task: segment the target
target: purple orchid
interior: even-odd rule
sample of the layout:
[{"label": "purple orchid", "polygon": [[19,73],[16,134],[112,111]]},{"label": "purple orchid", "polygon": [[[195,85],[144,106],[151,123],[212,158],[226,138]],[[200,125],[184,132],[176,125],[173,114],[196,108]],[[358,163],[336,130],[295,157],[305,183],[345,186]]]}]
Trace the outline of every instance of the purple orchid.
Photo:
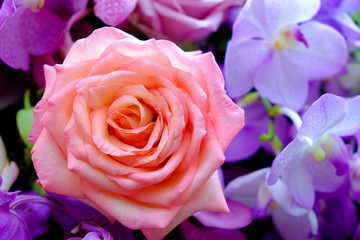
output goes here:
[{"label": "purple orchid", "polygon": [[185,240],[194,240],[192,239],[201,240],[216,240],[220,239],[235,240],[245,240],[247,239],[243,233],[239,231],[235,230],[223,229],[211,228],[207,228],[199,226],[197,226],[189,221],[190,220],[185,220],[180,224],[180,228]]},{"label": "purple orchid", "polygon": [[236,201],[241,202],[252,208],[252,213],[255,218],[262,218],[271,215],[274,225],[281,236],[285,239],[296,239],[300,240],[305,239],[312,234],[316,234],[318,229],[318,223],[315,213],[311,210],[305,209],[296,204],[296,203],[289,193],[286,184],[282,181],[278,181],[275,185],[271,186],[267,184],[266,179],[270,171],[270,168],[264,168],[236,178],[229,183],[225,189],[225,196]]},{"label": "purple orchid", "polygon": [[278,1],[272,0],[248,0],[233,26],[233,34],[226,51],[225,62],[225,75],[227,91],[230,97],[237,99],[245,94],[255,87],[261,96],[274,103],[283,105],[298,111],[304,105],[308,92],[308,81],[325,78],[338,73],[345,63],[347,56],[347,47],[344,39],[335,29],[315,21],[309,21],[317,12],[320,6],[320,0],[308,0],[299,2],[295,0]]},{"label": "purple orchid", "polygon": [[350,198],[348,186],[346,185],[338,191],[334,193],[328,194],[317,194],[315,207],[317,208],[317,214],[319,222],[319,234],[327,237],[330,239],[348,239],[353,233],[356,227],[357,221],[357,216],[356,207],[354,203]]},{"label": "purple orchid", "polygon": [[106,24],[113,26],[116,26],[124,22],[128,17],[134,10],[137,4],[138,0],[96,0],[95,2],[94,11],[95,15],[99,18]]},{"label": "purple orchid", "polygon": [[353,13],[357,11],[360,7],[360,1],[356,0],[321,0],[321,6],[315,18],[317,20],[321,22],[329,25],[333,27],[339,31],[347,40],[351,44],[357,47],[360,47],[360,29],[352,19],[348,13]]},{"label": "purple orchid", "polygon": [[346,72],[340,75],[335,77],[328,82],[327,83],[325,87],[327,92],[346,97],[349,96],[353,96],[360,93],[360,63],[356,62],[349,62],[346,66]]},{"label": "purple orchid", "polygon": [[290,194],[301,207],[308,209],[313,207],[315,199],[315,191],[324,192],[335,192],[346,180],[346,173],[348,173],[351,156],[351,152],[349,148],[341,138],[353,135],[360,129],[360,96],[345,100],[343,98],[330,94],[324,94],[312,105],[304,115],[302,123],[295,139],[289,144],[285,148],[274,160],[268,180],[268,185],[273,185],[284,175]]},{"label": "purple orchid", "polygon": [[[71,197],[60,195],[52,193],[49,193],[52,200],[56,202],[62,211],[54,211],[53,215],[55,219],[62,227],[65,233],[74,232],[74,228],[76,231],[76,226],[81,222],[81,229],[91,232],[83,239],[89,240],[99,235],[105,239],[124,240],[133,240],[133,230],[127,228],[120,224],[119,222],[109,223],[108,219],[103,215],[90,206],[79,200]],[[90,224],[89,221],[94,221]],[[74,239],[79,239],[77,238],[71,238]]]},{"label": "purple orchid", "polygon": [[357,150],[353,155],[353,157],[350,162],[349,182],[350,186],[350,192],[353,200],[358,201],[360,201],[360,147],[359,149],[360,141],[360,131],[356,133],[355,137],[357,144]]},{"label": "purple orchid", "polygon": [[15,192],[5,192],[0,190],[0,225],[1,239],[29,240],[44,233],[47,229],[47,222],[50,212],[50,208],[48,204],[51,204],[48,199],[37,195],[29,194],[19,194],[19,191]]},{"label": "purple orchid", "polygon": [[13,68],[24,70],[29,70],[30,64],[30,55],[42,55],[54,51],[59,45],[63,39],[64,34],[68,29],[68,24],[73,15],[78,14],[81,10],[85,8],[88,0],[67,0],[63,1],[51,0],[4,0],[3,4],[0,10],[0,59],[8,65]]},{"label": "purple orchid", "polygon": [[0,191],[0,231],[2,235],[2,239],[25,240],[32,240],[31,235],[29,230],[24,220],[19,216],[12,210],[10,204],[16,199],[17,192],[9,193]]},{"label": "purple orchid", "polygon": [[[268,141],[264,142],[265,143],[260,142],[259,137],[263,134],[268,133],[269,116],[259,98],[247,100],[245,96],[244,100],[239,101],[238,104],[246,113],[245,124],[244,128],[240,131],[232,141],[228,147],[225,152],[225,162],[233,162],[243,160],[252,156],[262,147],[269,153],[274,154],[274,152],[271,146]],[[286,120],[286,118],[282,116],[275,117],[275,132],[283,144],[290,142],[289,136],[290,122]]]}]

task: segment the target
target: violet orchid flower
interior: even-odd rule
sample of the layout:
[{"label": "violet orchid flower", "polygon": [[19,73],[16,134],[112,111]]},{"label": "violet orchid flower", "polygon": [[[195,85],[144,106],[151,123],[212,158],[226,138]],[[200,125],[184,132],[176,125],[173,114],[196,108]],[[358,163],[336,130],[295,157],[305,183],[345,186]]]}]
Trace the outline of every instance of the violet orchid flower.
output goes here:
[{"label": "violet orchid flower", "polygon": [[12,211],[16,213],[16,215],[20,217],[24,220],[32,238],[39,236],[43,234],[47,231],[48,227],[48,220],[50,216],[51,210],[50,206],[48,205],[45,197],[39,196],[37,192],[33,191],[31,192],[18,194],[15,199],[11,204],[12,208]]},{"label": "violet orchid flower", "polygon": [[358,132],[357,132],[355,136],[357,144],[357,150],[353,155],[353,157],[350,162],[349,182],[350,186],[350,191],[352,198],[356,201],[360,201],[360,147],[360,131]]},{"label": "violet orchid flower", "polygon": [[302,1],[292,0],[277,1],[273,0],[248,0],[234,23],[232,39],[228,43],[225,59],[225,74],[226,86],[229,96],[236,99],[244,95],[255,87],[261,96],[276,104],[283,105],[298,111],[305,102],[308,92],[308,81],[325,78],[338,73],[345,63],[347,58],[347,48],[344,38],[333,28],[315,21],[310,21],[317,12],[320,6],[320,0],[306,0]]},{"label": "violet orchid flower", "polygon": [[337,95],[346,97],[348,96],[352,96],[356,95],[360,93],[360,63],[356,62],[349,62],[346,66],[346,72],[338,76],[334,77],[331,81],[327,82],[325,86],[326,92],[332,93]]},{"label": "violet orchid flower", "polygon": [[331,26],[338,30],[346,39],[349,43],[356,47],[360,47],[360,29],[353,20],[348,13],[353,13],[357,11],[360,7],[360,1],[356,0],[321,0],[321,6],[317,14],[314,19]]},{"label": "violet orchid flower", "polygon": [[305,239],[312,235],[316,235],[318,230],[318,222],[314,211],[300,207],[294,200],[289,193],[286,184],[282,181],[278,181],[274,186],[269,186],[266,181],[266,180],[271,168],[264,168],[236,178],[229,183],[225,189],[225,196],[236,201],[241,202],[252,208],[252,213],[254,218],[262,218],[271,215],[274,225],[281,236],[285,239],[300,240]]},{"label": "violet orchid flower", "polygon": [[16,199],[17,192],[9,193],[0,191],[0,230],[2,239],[23,240],[32,240],[31,235],[29,230],[24,219],[23,219],[18,215],[11,209],[10,204]]},{"label": "violet orchid flower", "polygon": [[[234,162],[246,159],[254,155],[261,147],[271,154],[274,154],[274,151],[268,141],[264,142],[260,142],[259,138],[263,134],[268,133],[269,120],[269,116],[265,108],[259,99],[254,102],[239,101],[238,104],[246,113],[245,124],[244,128],[239,132],[231,142],[227,148],[225,152],[225,162]],[[290,142],[289,130],[291,126],[290,122],[283,116],[276,117],[274,122],[275,126],[275,132],[276,134],[284,145]]]},{"label": "violet orchid flower", "polygon": [[3,4],[0,10],[0,59],[12,68],[24,70],[29,70],[30,64],[30,55],[42,55],[54,51],[62,41],[70,20],[74,14],[78,13],[85,8],[88,0],[65,0],[61,1],[55,0],[4,0]]},{"label": "violet orchid flower", "polygon": [[[81,201],[77,199],[70,197],[56,194],[52,193],[49,193],[50,197],[53,201],[57,202],[60,207],[63,211],[54,211],[53,214],[55,221],[60,224],[64,231],[64,233],[74,232],[74,228],[76,231],[76,227],[81,221],[81,229],[92,232],[96,233],[105,239],[111,239],[112,236],[114,240],[134,240],[133,235],[133,230],[127,228],[122,225],[118,222],[110,223],[106,217],[93,208]],[[91,237],[96,237],[96,234],[93,233],[88,235],[83,239],[91,239]],[[96,222],[98,225],[91,224],[89,221]]]},{"label": "violet orchid flower", "polygon": [[273,185],[283,177],[286,181],[288,188],[290,194],[301,207],[308,209],[313,207],[315,199],[315,191],[324,192],[334,192],[345,182],[349,168],[351,154],[350,150],[341,137],[354,135],[360,128],[360,96],[355,97],[347,100],[332,94],[324,94],[315,102],[312,105],[304,115],[302,123],[295,139],[285,147],[285,148],[274,160],[268,180],[268,185]]},{"label": "violet orchid flower", "polygon": [[314,208],[317,214],[319,222],[319,235],[324,236],[330,239],[348,239],[353,233],[356,227],[357,221],[357,214],[356,207],[354,203],[350,197],[348,185],[347,184],[336,192],[328,194],[317,194],[316,199],[316,203]]},{"label": "violet orchid flower", "polygon": [[29,240],[44,233],[47,229],[48,218],[50,213],[50,205],[52,208],[55,204],[47,199],[47,198],[32,194],[19,194],[20,191],[14,192],[6,192],[0,190],[0,225],[1,239],[25,240]]}]

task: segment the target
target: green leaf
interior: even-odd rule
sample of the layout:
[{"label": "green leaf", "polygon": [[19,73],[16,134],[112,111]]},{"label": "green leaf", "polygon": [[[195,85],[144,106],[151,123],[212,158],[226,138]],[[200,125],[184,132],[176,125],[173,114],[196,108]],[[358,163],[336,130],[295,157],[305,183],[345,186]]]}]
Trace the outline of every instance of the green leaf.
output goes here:
[{"label": "green leaf", "polygon": [[354,13],[350,14],[350,15],[357,24],[358,25],[360,26],[360,9],[359,9]]},{"label": "green leaf", "polygon": [[18,111],[16,115],[16,121],[19,133],[21,138],[25,144],[27,149],[30,151],[33,146],[33,142],[32,144],[28,139],[28,138],[30,134],[33,122],[33,111],[34,107],[32,105],[31,107],[30,98],[30,92],[26,90],[24,98],[24,104],[25,108]]}]

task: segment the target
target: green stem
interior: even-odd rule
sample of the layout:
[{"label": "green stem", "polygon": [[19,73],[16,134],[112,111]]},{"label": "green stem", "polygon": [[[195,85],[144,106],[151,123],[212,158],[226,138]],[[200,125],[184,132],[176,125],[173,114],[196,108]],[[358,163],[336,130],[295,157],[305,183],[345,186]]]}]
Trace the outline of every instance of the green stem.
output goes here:
[{"label": "green stem", "polygon": [[24,96],[24,108],[27,109],[31,108],[32,107],[30,99],[30,90],[26,90]]},{"label": "green stem", "polygon": [[264,106],[267,112],[271,111],[272,107],[270,103],[267,99],[263,98],[260,98],[262,103]]}]

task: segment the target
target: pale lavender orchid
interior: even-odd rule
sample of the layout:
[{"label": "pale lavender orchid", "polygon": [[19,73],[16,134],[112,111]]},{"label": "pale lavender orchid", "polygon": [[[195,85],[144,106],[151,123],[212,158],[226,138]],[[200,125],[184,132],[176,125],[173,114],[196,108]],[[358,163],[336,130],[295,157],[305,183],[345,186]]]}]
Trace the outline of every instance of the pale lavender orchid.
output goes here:
[{"label": "pale lavender orchid", "polygon": [[360,93],[360,63],[358,62],[353,61],[346,64],[346,71],[342,74],[335,77],[330,80],[332,81],[327,82],[325,86],[327,92],[346,97],[349,96],[353,96]]},{"label": "pale lavender orchid", "polygon": [[[262,147],[271,154],[274,154],[274,151],[268,141],[264,142],[260,142],[259,138],[263,134],[268,134],[269,116],[265,108],[259,99],[255,99],[255,101],[239,101],[238,104],[246,112],[245,125],[243,129],[238,133],[227,148],[225,152],[225,162],[234,162],[246,159],[252,156]],[[290,142],[289,131],[291,125],[284,116],[279,116],[275,118],[275,132],[283,144],[285,145]]]},{"label": "pale lavender orchid", "polygon": [[241,202],[252,208],[252,213],[255,218],[262,218],[271,215],[274,225],[281,236],[285,239],[292,239],[300,240],[305,239],[312,235],[316,235],[318,230],[318,223],[314,211],[300,207],[294,200],[288,191],[287,185],[282,181],[278,181],[274,186],[269,186],[266,181],[266,180],[271,168],[264,168],[239,177],[230,182],[225,189],[225,196],[230,199]]},{"label": "pale lavender orchid", "polygon": [[248,0],[233,26],[233,34],[227,48],[225,59],[225,77],[228,94],[233,98],[239,98],[255,87],[261,96],[274,103],[279,104],[298,110],[304,105],[308,92],[308,85],[310,80],[316,80],[331,76],[339,72],[347,60],[347,48],[344,38],[333,28],[315,21],[310,21],[317,12],[320,6],[320,0],[306,0],[302,1],[292,0],[281,1],[269,0]]},{"label": "pale lavender orchid", "polygon": [[86,7],[88,0],[67,0],[63,1],[53,0],[4,0],[3,4],[0,10],[0,59],[12,68],[24,70],[29,70],[30,66],[30,55],[42,55],[54,51],[62,43],[65,32],[68,30],[68,24],[73,15],[77,14]]},{"label": "pale lavender orchid", "polygon": [[314,205],[316,191],[323,192],[335,192],[346,180],[351,158],[351,152],[349,148],[341,138],[353,135],[360,129],[360,96],[345,100],[344,98],[329,94],[324,94],[312,105],[304,115],[301,125],[296,138],[289,144],[285,148],[274,160],[268,180],[268,184],[272,185],[283,178],[285,179],[290,194],[300,206],[307,209],[311,209]]},{"label": "pale lavender orchid", "polygon": [[353,13],[357,11],[360,7],[360,1],[356,0],[321,0],[321,6],[315,18],[317,20],[323,23],[330,25],[336,29],[345,37],[348,42],[356,47],[360,47],[360,29],[352,19],[348,13]]},{"label": "pale lavender orchid", "polygon": [[316,206],[317,210],[316,210],[319,222],[319,233],[321,236],[325,236],[330,239],[349,239],[353,233],[356,227],[357,221],[357,214],[356,207],[350,196],[348,186],[347,184],[338,191],[333,193],[327,194],[317,194],[315,207]]}]

